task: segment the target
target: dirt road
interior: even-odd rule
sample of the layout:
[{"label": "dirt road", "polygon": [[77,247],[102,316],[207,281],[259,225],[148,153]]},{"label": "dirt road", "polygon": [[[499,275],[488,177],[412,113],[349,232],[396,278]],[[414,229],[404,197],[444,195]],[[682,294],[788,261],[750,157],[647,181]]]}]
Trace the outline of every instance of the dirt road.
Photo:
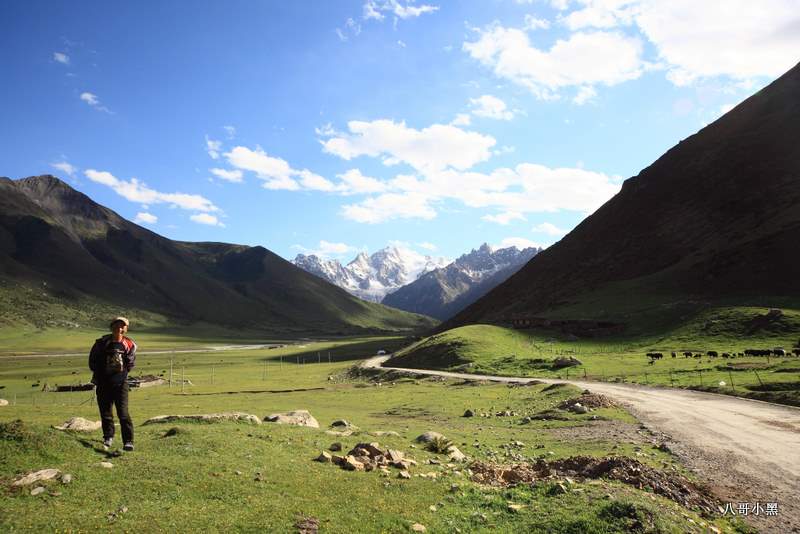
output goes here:
[{"label": "dirt road", "polygon": [[[568,383],[614,398],[623,404],[648,428],[668,435],[670,449],[703,480],[709,484],[723,503],[731,502],[738,510],[738,503],[762,503],[778,503],[778,516],[766,516],[763,509],[758,516],[750,514],[745,518],[748,523],[764,532],[800,532],[800,409],[796,408],[729,396],[676,389],[596,382],[536,379],[548,383]],[[388,355],[364,361],[364,367],[391,369],[415,374],[510,383],[526,383],[532,378],[503,377],[425,370],[381,367]]]}]

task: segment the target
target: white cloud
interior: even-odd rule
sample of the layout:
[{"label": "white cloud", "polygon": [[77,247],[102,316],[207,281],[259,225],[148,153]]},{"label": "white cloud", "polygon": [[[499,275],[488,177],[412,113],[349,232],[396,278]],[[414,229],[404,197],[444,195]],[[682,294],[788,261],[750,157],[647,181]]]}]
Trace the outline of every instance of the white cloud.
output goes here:
[{"label": "white cloud", "polygon": [[336,176],[341,180],[338,190],[344,194],[371,194],[384,192],[387,188],[387,185],[377,179],[363,175],[359,169],[350,169],[344,173]]},{"label": "white cloud", "polygon": [[423,249],[430,251],[435,251],[439,248],[437,246],[429,242],[421,242],[423,243],[418,243],[418,246]]},{"label": "white cloud", "polygon": [[508,109],[504,101],[496,97],[491,95],[483,95],[477,98],[471,98],[470,102],[472,106],[472,113],[477,116],[501,120],[510,120],[514,117],[514,113]]},{"label": "white cloud", "polygon": [[206,144],[206,148],[207,152],[211,158],[215,160],[219,159],[222,143],[221,141],[210,139],[207,134],[205,137]]},{"label": "white cloud", "polygon": [[454,126],[469,126],[471,123],[471,116],[466,113],[458,113],[450,124]]},{"label": "white cloud", "polygon": [[134,203],[149,205],[163,203],[191,211],[216,212],[220,210],[211,201],[199,195],[180,193],[165,193],[154,190],[134,178],[129,181],[120,180],[107,171],[99,171],[92,169],[88,169],[83,173],[92,181],[110,187],[119,195]]},{"label": "white cloud", "polygon": [[344,243],[329,242],[324,240],[320,240],[318,249],[314,253],[319,256],[324,257],[331,255],[342,255],[356,250],[356,247],[351,246]]},{"label": "white cloud", "polygon": [[228,139],[232,139],[235,137],[236,133],[236,129],[234,126],[230,125],[226,125],[222,127],[226,132]]},{"label": "white cloud", "polygon": [[67,65],[70,64],[70,60],[69,56],[64,53],[58,52],[54,52],[53,55],[53,59],[57,62]]},{"label": "white cloud", "polygon": [[226,226],[221,222],[220,222],[216,216],[206,213],[199,214],[195,214],[190,216],[190,220],[199,224],[222,227],[224,228]]},{"label": "white cloud", "polygon": [[532,45],[527,34],[523,30],[503,27],[496,23],[481,31],[478,41],[464,43],[463,48],[473,58],[493,70],[495,75],[527,88],[538,98],[545,99],[557,98],[559,89],[572,86],[614,85],[640,77],[646,66],[642,59],[642,44],[638,38],[626,36],[620,33],[599,31],[572,33],[567,40],[560,39],[548,50],[539,49]]},{"label": "white cloud", "polygon": [[349,133],[335,133],[327,139],[321,141],[325,152],[336,155],[346,160],[365,155],[373,157],[381,157],[385,165],[393,165],[403,162],[422,172],[428,172],[450,167],[463,170],[488,159],[491,155],[490,149],[497,142],[492,137],[462,130],[454,126],[437,124],[420,130],[407,127],[405,122],[396,123],[392,120],[383,119],[370,122],[360,121],[350,121],[348,125]]},{"label": "white cloud", "polygon": [[559,17],[559,21],[572,30],[577,30],[591,27],[608,29],[623,24],[630,24],[637,10],[640,0],[581,0],[583,5],[582,9],[576,9],[567,15]]},{"label": "white cloud", "polygon": [[374,224],[394,219],[410,218],[433,219],[436,215],[436,211],[428,205],[428,198],[424,195],[416,193],[409,193],[401,194],[389,193],[374,197],[370,197],[357,204],[346,205],[342,207],[342,213],[345,218],[353,220],[357,222]]},{"label": "white cloud", "polygon": [[545,222],[533,227],[532,230],[535,233],[541,233],[552,236],[559,236],[566,235],[567,231],[557,227],[551,223]]},{"label": "white cloud", "polygon": [[294,171],[286,161],[280,158],[272,157],[267,154],[259,147],[253,150],[243,146],[236,146],[230,151],[223,154],[231,165],[240,169],[254,172],[259,178],[267,180],[284,180],[290,178]]},{"label": "white cloud", "polygon": [[423,14],[436,12],[440,7],[425,4],[418,6],[413,5],[413,0],[410,0],[404,3],[399,0],[387,0],[383,1],[377,0],[368,0],[363,6],[362,16],[366,21],[371,19],[381,21],[386,17],[383,13],[390,13],[400,19],[416,18]]},{"label": "white cloud", "polygon": [[158,217],[150,213],[144,212],[140,212],[135,215],[134,222],[139,223],[149,224],[153,224],[157,223]]},{"label": "white cloud", "polygon": [[758,76],[775,77],[797,64],[800,47],[800,10],[796,0],[763,0],[756,2],[745,0],[727,0],[723,2],[697,2],[689,0],[673,0],[668,2],[645,1],[641,3],[635,20],[640,29],[656,47],[661,58],[669,64],[668,78],[677,85],[685,85],[703,77],[726,76],[740,80]]},{"label": "white cloud", "polygon": [[550,22],[544,19],[537,18],[529,14],[528,13],[525,17],[524,29],[529,31],[539,29],[548,29],[550,26]]},{"label": "white cloud", "polygon": [[109,109],[100,103],[99,98],[95,94],[88,92],[84,92],[80,94],[79,98],[95,109],[108,113],[112,113]]},{"label": "white cloud", "polygon": [[591,86],[583,86],[579,88],[578,92],[574,98],[573,97],[573,102],[578,105],[582,105],[590,101],[596,97],[597,93],[595,89]]},{"label": "white cloud", "polygon": [[494,250],[511,247],[515,247],[520,250],[531,247],[540,248],[541,245],[533,241],[524,238],[518,237],[507,237],[502,240],[499,245],[493,245],[492,248]]},{"label": "white cloud", "polygon": [[347,36],[340,28],[336,28],[335,31],[340,41],[344,42],[348,41],[348,37]]},{"label": "white cloud", "polygon": [[297,174],[300,176],[300,183],[305,189],[329,192],[336,190],[336,186],[330,181],[325,178],[310,171],[304,169]]},{"label": "white cloud", "polygon": [[65,173],[71,177],[75,177],[74,176],[77,171],[77,168],[69,163],[65,161],[53,163],[50,166]]},{"label": "white cloud", "polygon": [[488,222],[492,222],[503,225],[508,225],[511,221],[516,220],[524,220],[525,218],[521,213],[517,212],[509,211],[511,212],[506,212],[495,215],[486,215],[480,218]]},{"label": "white cloud", "polygon": [[406,46],[407,46],[405,42],[401,40],[398,40],[397,43],[401,48],[406,48]]},{"label": "white cloud", "polygon": [[235,183],[241,183],[243,180],[243,174],[241,170],[231,170],[219,168],[211,168],[210,172],[217,177],[224,180]]}]

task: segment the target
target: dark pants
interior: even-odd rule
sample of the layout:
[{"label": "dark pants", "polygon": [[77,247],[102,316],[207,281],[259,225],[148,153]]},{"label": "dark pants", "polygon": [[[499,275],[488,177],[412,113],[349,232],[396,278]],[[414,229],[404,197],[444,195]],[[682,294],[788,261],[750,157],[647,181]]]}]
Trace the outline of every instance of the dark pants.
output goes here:
[{"label": "dark pants", "polygon": [[97,386],[97,399],[102,425],[104,439],[114,437],[115,431],[112,407],[116,406],[117,415],[120,421],[122,437],[124,443],[133,442],[133,424],[128,411],[128,398],[129,388],[127,383],[117,384],[110,384],[101,382]]}]

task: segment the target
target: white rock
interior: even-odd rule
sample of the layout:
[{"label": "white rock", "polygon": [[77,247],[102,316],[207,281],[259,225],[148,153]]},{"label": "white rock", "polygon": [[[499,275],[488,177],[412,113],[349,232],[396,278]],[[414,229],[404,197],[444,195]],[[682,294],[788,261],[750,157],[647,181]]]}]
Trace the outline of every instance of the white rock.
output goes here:
[{"label": "white rock", "polygon": [[9,405],[9,401],[5,399],[0,399],[0,406],[5,406]]},{"label": "white rock", "polygon": [[30,495],[35,496],[40,494],[44,492],[45,490],[45,488],[41,486],[39,486],[35,488],[30,492]]},{"label": "white rock", "polygon": [[261,424],[261,421],[256,415],[238,412],[224,412],[222,413],[188,415],[163,415],[154,417],[149,419],[143,423],[144,425],[186,420],[189,421],[212,422],[235,421],[244,421],[253,424]]},{"label": "white rock", "polygon": [[63,425],[54,426],[55,429],[62,430],[66,430],[82,432],[87,432],[99,430],[101,427],[101,421],[91,421],[81,417],[71,417],[71,418],[62,424]]},{"label": "white rock", "polygon": [[56,469],[43,469],[26,475],[12,483],[13,486],[23,486],[32,484],[39,481],[48,480],[55,478],[60,474],[60,470]]},{"label": "white rock", "polygon": [[109,469],[114,467],[114,465],[110,462],[104,461],[99,464],[101,467]]},{"label": "white rock", "polygon": [[319,428],[319,422],[306,410],[297,410],[288,412],[272,414],[264,418],[264,421],[273,422],[280,424],[286,424],[304,426],[315,428]]}]

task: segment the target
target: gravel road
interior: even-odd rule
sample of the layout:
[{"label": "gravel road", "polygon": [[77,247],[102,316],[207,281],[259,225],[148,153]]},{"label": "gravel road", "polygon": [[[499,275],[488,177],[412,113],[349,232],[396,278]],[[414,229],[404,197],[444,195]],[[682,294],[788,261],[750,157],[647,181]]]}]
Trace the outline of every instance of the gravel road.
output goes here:
[{"label": "gravel road", "polygon": [[[625,406],[650,429],[667,435],[670,448],[681,460],[712,488],[723,503],[732,502],[737,510],[739,503],[755,504],[778,503],[778,516],[766,516],[763,509],[758,516],[751,514],[741,518],[762,532],[800,532],[800,408],[796,408],[724,395],[676,389],[599,382],[535,379],[547,383],[566,383],[614,398]],[[388,355],[365,360],[364,367],[390,369],[422,375],[512,383],[526,383],[534,378],[505,377],[413,369],[381,367]]]}]

